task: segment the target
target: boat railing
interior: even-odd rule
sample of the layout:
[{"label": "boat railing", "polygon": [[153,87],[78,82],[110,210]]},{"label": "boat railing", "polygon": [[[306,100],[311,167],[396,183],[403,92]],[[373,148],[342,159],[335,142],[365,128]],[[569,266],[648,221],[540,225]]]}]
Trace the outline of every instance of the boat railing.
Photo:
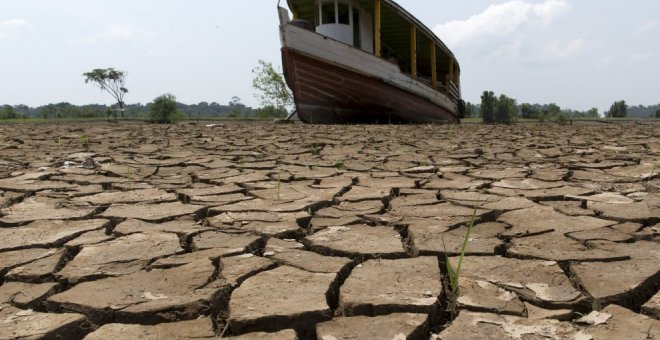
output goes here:
[{"label": "boat railing", "polygon": [[449,80],[448,85],[439,81],[436,86],[433,86],[432,78],[421,76],[417,76],[415,79],[418,81],[423,83],[430,87],[434,88],[437,91],[445,93],[453,99],[456,100],[460,99],[460,91],[457,86],[453,81]]},{"label": "boat railing", "polygon": [[447,93],[454,99],[458,100],[459,98],[460,100],[460,91],[457,86],[453,81],[449,80],[448,85],[446,88]]}]

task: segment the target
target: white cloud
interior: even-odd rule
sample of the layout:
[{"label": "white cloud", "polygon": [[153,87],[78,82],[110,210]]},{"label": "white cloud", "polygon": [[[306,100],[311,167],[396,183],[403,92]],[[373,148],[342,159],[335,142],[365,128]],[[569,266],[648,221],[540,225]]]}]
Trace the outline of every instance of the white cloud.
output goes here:
[{"label": "white cloud", "polygon": [[571,56],[575,55],[581,52],[585,44],[584,39],[579,38],[568,42],[569,43],[559,43],[557,42],[549,44],[544,50],[544,56],[548,59],[564,59]]},{"label": "white cloud", "polygon": [[73,40],[69,43],[73,45],[78,45],[91,44],[105,42],[127,42],[140,40],[154,35],[142,28],[132,25],[115,24],[103,31],[93,35]]},{"label": "white cloud", "polygon": [[31,27],[30,23],[26,20],[22,19],[10,19],[12,20],[0,21],[0,39],[3,39],[15,37],[20,31],[27,29]]},{"label": "white cloud", "polygon": [[125,25],[114,25],[107,30],[96,35],[97,40],[109,40],[120,41],[135,40],[145,36],[148,34],[145,30],[138,27],[131,26]]},{"label": "white cloud", "polygon": [[616,57],[609,55],[611,56],[607,56],[599,60],[596,64],[597,67],[600,68],[607,68],[616,63],[618,59]]},{"label": "white cloud", "polygon": [[650,21],[643,24],[636,29],[633,33],[633,37],[638,37],[646,34],[660,27],[660,21]]},{"label": "white cloud", "polygon": [[637,52],[639,53],[635,53],[630,57],[631,61],[636,63],[639,62],[644,62],[649,60],[652,59],[657,56],[657,53],[643,53]]},{"label": "white cloud", "polygon": [[523,42],[520,40],[513,40],[502,44],[496,48],[494,48],[490,54],[492,56],[501,59],[508,59],[513,58],[520,54],[521,50],[523,47]]},{"label": "white cloud", "polygon": [[501,4],[491,5],[483,12],[461,21],[457,20],[436,26],[433,31],[451,47],[456,47],[473,43],[485,39],[510,36],[528,24],[540,23],[546,25],[550,23],[561,14],[571,8],[567,0],[546,0],[542,3],[532,3],[521,0],[513,0]]}]

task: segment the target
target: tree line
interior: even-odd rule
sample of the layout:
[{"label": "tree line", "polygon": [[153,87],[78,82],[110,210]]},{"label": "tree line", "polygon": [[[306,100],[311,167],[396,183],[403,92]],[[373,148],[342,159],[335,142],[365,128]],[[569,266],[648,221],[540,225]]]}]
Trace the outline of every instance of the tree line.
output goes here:
[{"label": "tree line", "polygon": [[[113,105],[92,104],[84,105],[76,105],[66,102],[35,107],[30,107],[26,105],[3,105],[0,109],[0,119],[11,119],[34,118],[50,119],[67,118],[113,118],[121,116],[120,109],[117,104]],[[256,117],[259,110],[245,105],[236,98],[227,104],[220,104],[216,102],[201,102],[197,104],[187,104],[176,102],[176,107],[182,117],[191,119],[200,118],[250,117]],[[125,118],[140,119],[147,119],[149,116],[149,112],[154,103],[145,104],[125,104]]]},{"label": "tree line", "polygon": [[117,103],[113,105],[92,104],[79,106],[66,102],[33,107],[21,104],[16,106],[6,105],[0,105],[0,119],[26,119],[30,118],[53,119],[68,118],[72,119],[89,118],[99,118],[114,119],[120,118],[146,119],[159,123],[169,123],[183,119],[220,118],[282,118],[287,116],[289,110],[293,105],[293,96],[287,87],[281,71],[273,67],[272,63],[259,60],[258,66],[253,69],[253,88],[258,91],[255,96],[260,100],[262,106],[256,109],[242,104],[241,99],[235,96],[225,105],[214,102],[202,102],[195,104],[186,104],[178,102],[173,94],[163,94],[147,104],[126,104],[124,98],[130,92],[126,86],[126,72],[116,70],[113,68],[95,69],[82,75],[85,83],[95,85],[102,91],[112,96]]},{"label": "tree line", "polygon": [[[173,94],[163,94],[147,104],[125,104],[124,97],[130,92],[126,86],[126,73],[113,68],[95,69],[83,74],[85,83],[92,83],[111,96],[118,102],[114,105],[91,104],[79,106],[64,102],[36,107],[30,107],[26,105],[0,105],[0,119],[40,118],[45,119],[72,118],[98,118],[115,119],[119,116],[123,118],[146,119],[162,123],[185,119],[222,118],[285,118],[293,105],[293,95],[287,86],[282,72],[270,63],[260,60],[253,70],[253,88],[258,92],[254,95],[260,100],[262,106],[256,109],[242,104],[240,98],[234,96],[226,106],[215,102],[202,102],[190,105],[178,102]],[[582,111],[563,109],[555,103],[542,105],[526,103],[520,104],[514,99],[502,94],[497,97],[493,91],[483,91],[480,104],[466,103],[466,117],[478,117],[488,124],[500,123],[510,124],[519,118],[563,122],[573,119],[586,118],[600,118],[598,108]],[[642,118],[651,117],[660,118],[660,104],[652,106],[628,106],[625,101],[616,101],[603,115],[607,118],[616,118],[629,117]]]},{"label": "tree line", "polygon": [[[595,119],[601,117],[597,108],[592,108],[586,111],[579,111],[567,109],[563,109],[558,105],[554,103],[541,105],[528,103],[518,104],[516,100],[503,94],[498,97],[491,91],[484,91],[482,95],[480,104],[466,103],[466,117],[482,118],[485,124],[510,124],[519,118],[546,121],[566,122],[575,119],[591,118]],[[641,118],[660,118],[660,104],[647,107],[642,105],[629,107],[626,102],[622,100],[613,103],[608,111],[603,113],[604,118],[624,118],[628,117]]]}]

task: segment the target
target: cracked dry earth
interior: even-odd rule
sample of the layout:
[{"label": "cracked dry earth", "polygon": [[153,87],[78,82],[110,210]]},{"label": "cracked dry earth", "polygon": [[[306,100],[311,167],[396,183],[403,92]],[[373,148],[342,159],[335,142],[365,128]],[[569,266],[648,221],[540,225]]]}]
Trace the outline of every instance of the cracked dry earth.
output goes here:
[{"label": "cracked dry earth", "polygon": [[[660,339],[660,129],[658,125],[521,125],[512,127],[456,126],[319,126],[254,123],[161,126],[101,123],[94,125],[0,125],[0,339],[231,338],[242,339]],[[458,317],[449,321],[446,254],[454,265],[473,213],[476,217],[459,281]],[[91,136],[88,146],[81,144],[81,135]]]}]

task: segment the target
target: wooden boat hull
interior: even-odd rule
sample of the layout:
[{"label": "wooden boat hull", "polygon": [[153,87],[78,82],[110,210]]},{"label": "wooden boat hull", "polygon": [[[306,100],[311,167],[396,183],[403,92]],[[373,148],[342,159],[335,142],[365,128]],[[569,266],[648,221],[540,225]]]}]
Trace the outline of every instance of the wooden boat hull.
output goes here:
[{"label": "wooden boat hull", "polygon": [[425,98],[378,79],[328,63],[284,46],[282,53],[285,78],[293,93],[298,116],[304,123],[329,124],[358,123],[443,123],[458,124],[460,120],[457,115]]}]

